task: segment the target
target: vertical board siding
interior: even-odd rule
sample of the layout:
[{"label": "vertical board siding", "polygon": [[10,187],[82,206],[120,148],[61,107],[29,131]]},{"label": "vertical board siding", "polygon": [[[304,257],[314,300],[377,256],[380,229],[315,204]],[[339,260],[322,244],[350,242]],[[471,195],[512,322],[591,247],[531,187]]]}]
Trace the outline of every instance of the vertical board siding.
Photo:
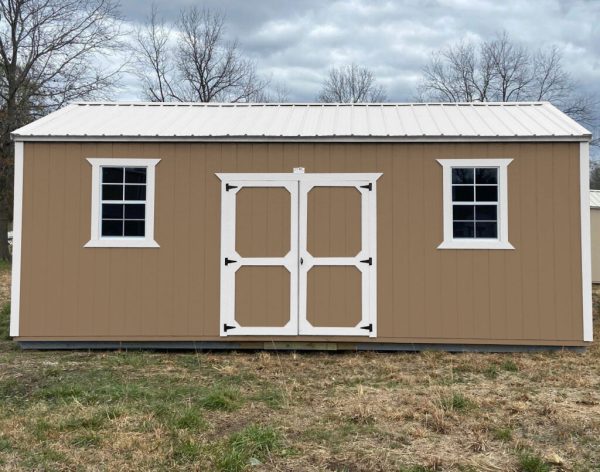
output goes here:
[{"label": "vertical board siding", "polygon": [[[582,341],[581,257],[579,190],[579,143],[465,143],[445,144],[255,143],[25,143],[24,173],[21,305],[21,337],[35,339],[219,339],[220,201],[221,186],[216,172],[291,172],[294,167],[304,167],[307,172],[383,172],[377,184],[378,252],[378,312],[379,338],[344,338],[370,342],[452,342],[577,343]],[[436,158],[513,158],[508,168],[509,239],[515,250],[437,250],[442,240],[442,170]],[[91,167],[85,159],[91,157],[138,157],[162,159],[156,169],[155,236],[160,248],[83,248],[90,236]],[[340,226],[335,221],[351,208],[332,195],[330,201],[315,209],[313,225],[319,225],[320,232],[333,237]],[[274,310],[285,301],[284,293],[274,299],[268,310]],[[346,297],[343,289],[321,296]],[[273,203],[271,210],[281,213],[284,209]],[[249,337],[230,338],[241,340],[258,339]],[[311,341],[327,337],[304,337]],[[257,231],[256,238],[267,237]]]}]

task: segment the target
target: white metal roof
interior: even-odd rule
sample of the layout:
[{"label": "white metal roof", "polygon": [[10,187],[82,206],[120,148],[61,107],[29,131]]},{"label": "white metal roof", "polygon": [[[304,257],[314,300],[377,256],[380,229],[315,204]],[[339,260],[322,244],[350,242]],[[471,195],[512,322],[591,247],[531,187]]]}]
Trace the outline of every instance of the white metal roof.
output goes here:
[{"label": "white metal roof", "polygon": [[590,207],[593,208],[600,208],[600,190],[590,190]]},{"label": "white metal roof", "polygon": [[107,103],[75,103],[23,127],[12,133],[15,140],[182,140],[206,141],[211,140],[265,140],[418,141],[462,141],[479,140],[492,141],[515,140],[587,140],[592,134],[548,102],[408,104],[259,104],[147,103]]}]

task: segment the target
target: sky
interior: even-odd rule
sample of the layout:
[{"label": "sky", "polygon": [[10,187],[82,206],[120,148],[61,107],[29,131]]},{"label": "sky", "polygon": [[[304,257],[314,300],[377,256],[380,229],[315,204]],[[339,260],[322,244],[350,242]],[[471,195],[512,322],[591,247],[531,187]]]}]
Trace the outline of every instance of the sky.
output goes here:
[{"label": "sky", "polygon": [[[180,9],[193,5],[221,11],[227,17],[227,36],[238,39],[242,52],[256,62],[258,72],[276,85],[283,85],[287,89],[289,101],[304,102],[315,100],[329,68],[354,62],[370,69],[385,88],[390,101],[414,101],[422,69],[434,52],[455,41],[492,39],[498,32],[506,31],[511,38],[533,49],[557,46],[562,50],[564,65],[584,92],[600,94],[600,0],[346,0],[342,1],[308,0],[155,0],[159,13],[168,20],[175,20]],[[134,26],[147,18],[151,3],[145,0],[122,0],[122,13],[126,21]],[[141,99],[137,78],[125,77],[117,98],[123,100]]]}]

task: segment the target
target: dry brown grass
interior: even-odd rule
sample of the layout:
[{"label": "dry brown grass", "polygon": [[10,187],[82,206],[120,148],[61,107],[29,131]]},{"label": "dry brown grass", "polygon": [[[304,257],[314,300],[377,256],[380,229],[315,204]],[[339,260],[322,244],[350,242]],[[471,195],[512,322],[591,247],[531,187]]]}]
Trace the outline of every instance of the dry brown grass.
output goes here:
[{"label": "dry brown grass", "polygon": [[[347,353],[223,353],[23,352],[7,341],[0,344],[0,467],[4,470],[241,470],[247,466],[252,470],[419,471],[433,470],[488,471],[600,470],[600,348],[597,343],[583,354],[568,352],[517,354],[452,354],[428,352],[417,354]],[[0,283],[9,283],[5,270]]]}]

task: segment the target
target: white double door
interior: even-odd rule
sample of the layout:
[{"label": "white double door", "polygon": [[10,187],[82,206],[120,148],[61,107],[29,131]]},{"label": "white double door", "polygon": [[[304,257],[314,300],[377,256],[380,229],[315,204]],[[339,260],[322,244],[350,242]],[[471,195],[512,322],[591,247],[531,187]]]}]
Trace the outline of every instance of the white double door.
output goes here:
[{"label": "white double door", "polygon": [[221,262],[221,295],[220,332],[222,336],[255,335],[272,335],[376,336],[376,181],[380,174],[217,174],[222,181]]}]

